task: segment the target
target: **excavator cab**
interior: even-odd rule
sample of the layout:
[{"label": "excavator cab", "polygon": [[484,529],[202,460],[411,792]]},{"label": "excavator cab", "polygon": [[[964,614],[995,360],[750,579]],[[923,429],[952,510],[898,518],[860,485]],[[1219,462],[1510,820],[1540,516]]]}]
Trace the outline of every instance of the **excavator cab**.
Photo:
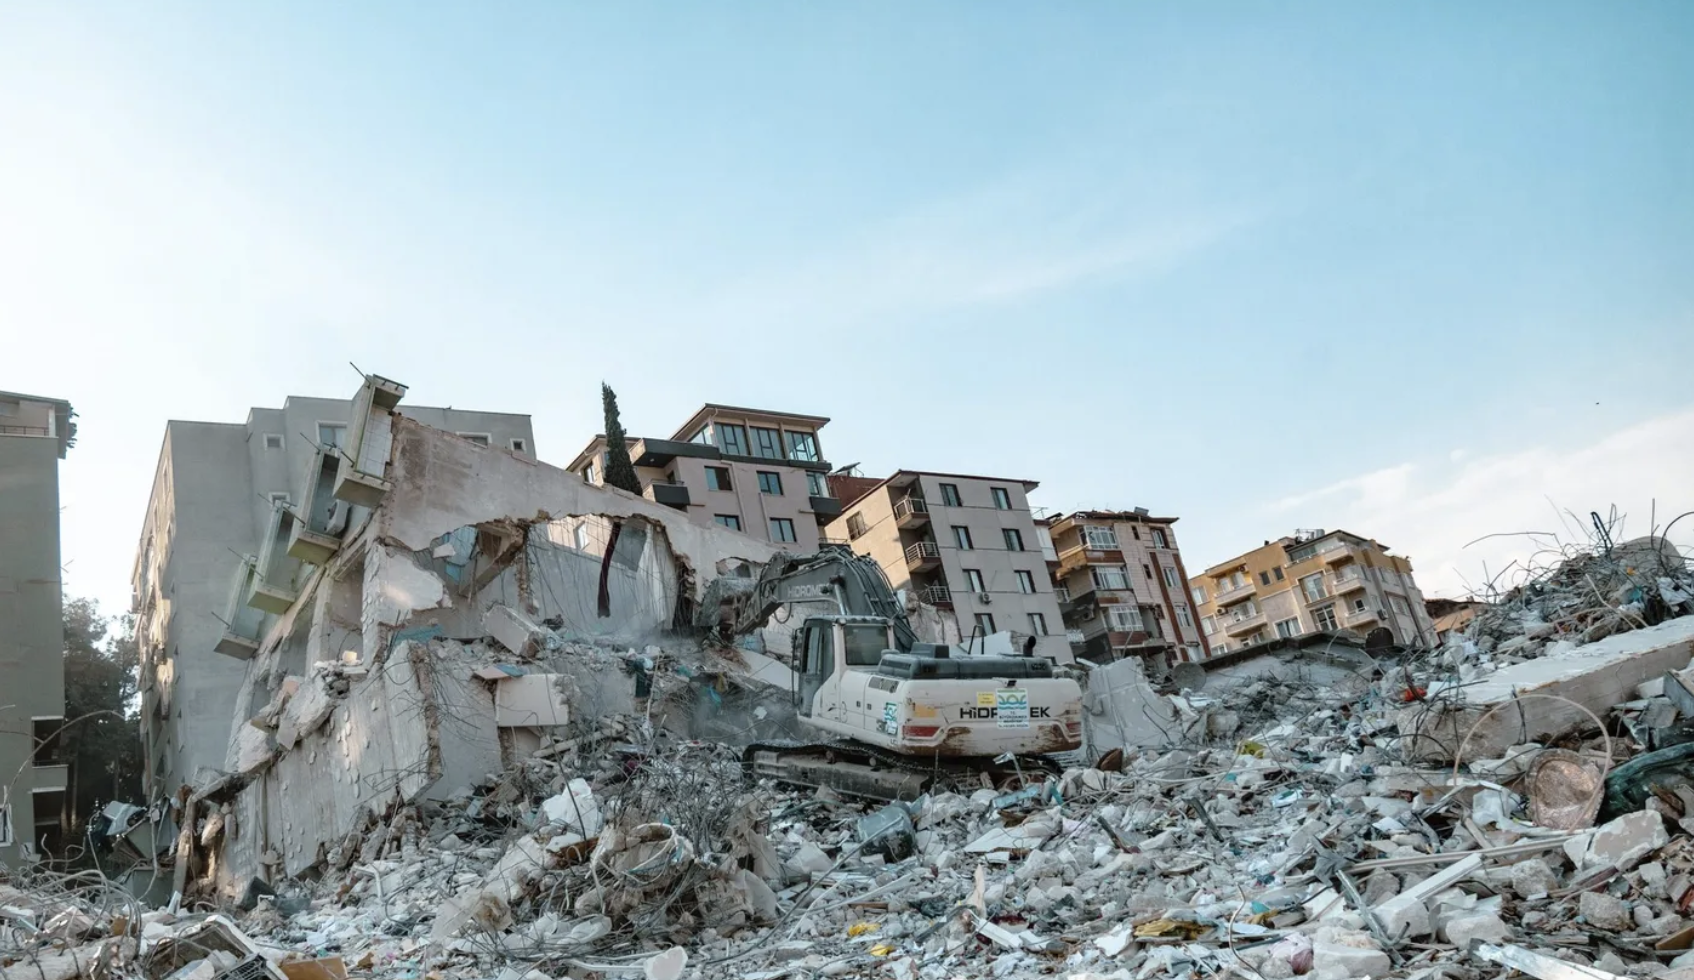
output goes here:
[{"label": "excavator cab", "polygon": [[813,717],[815,711],[830,712],[828,707],[818,708],[818,693],[837,675],[853,668],[874,670],[893,645],[891,623],[882,617],[860,616],[808,617],[795,635],[795,650],[799,653],[793,693],[797,712],[803,717]]}]

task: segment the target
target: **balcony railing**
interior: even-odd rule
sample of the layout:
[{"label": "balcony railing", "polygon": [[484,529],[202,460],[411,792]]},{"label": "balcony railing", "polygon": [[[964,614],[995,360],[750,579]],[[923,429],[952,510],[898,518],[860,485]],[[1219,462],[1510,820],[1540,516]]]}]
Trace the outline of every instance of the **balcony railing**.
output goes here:
[{"label": "balcony railing", "polygon": [[1368,608],[1363,610],[1350,611],[1345,614],[1344,621],[1350,626],[1355,626],[1373,622],[1378,622],[1382,619],[1375,609]]},{"label": "balcony railing", "polygon": [[1266,622],[1266,615],[1262,610],[1249,615],[1226,617],[1222,623],[1226,633],[1233,636],[1242,634],[1264,626]]},{"label": "balcony railing", "polygon": [[908,566],[916,568],[931,567],[940,563],[940,550],[938,544],[932,541],[925,541],[912,544],[906,548],[905,555]]},{"label": "balcony railing", "polygon": [[950,589],[944,586],[928,586],[918,590],[918,598],[926,604],[939,606],[946,605],[952,605],[953,601]]},{"label": "balcony railing", "polygon": [[1056,587],[1054,590],[1056,601],[1063,604],[1071,602],[1071,590],[1067,587]]},{"label": "balcony railing", "polygon": [[1250,579],[1239,585],[1227,587],[1220,586],[1214,597],[1214,602],[1219,605],[1244,598],[1252,594],[1255,589],[1254,583]]},{"label": "balcony railing", "polygon": [[50,432],[48,428],[43,426],[0,425],[0,435],[48,436]]},{"label": "balcony railing", "polygon": [[1348,574],[1337,573],[1331,577],[1330,590],[1333,595],[1343,595],[1365,587],[1365,576],[1355,569]]},{"label": "balcony railing", "polygon": [[894,502],[893,511],[897,525],[901,527],[910,527],[926,522],[929,517],[927,502],[923,497],[906,496],[898,499]]}]

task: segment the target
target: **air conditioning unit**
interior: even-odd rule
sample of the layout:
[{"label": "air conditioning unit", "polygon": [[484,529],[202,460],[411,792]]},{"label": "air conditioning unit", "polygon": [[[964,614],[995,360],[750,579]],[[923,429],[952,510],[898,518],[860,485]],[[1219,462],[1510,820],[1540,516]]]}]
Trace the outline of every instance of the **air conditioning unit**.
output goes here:
[{"label": "air conditioning unit", "polygon": [[978,601],[983,604],[991,604],[991,594],[987,592],[982,592],[977,594]]}]

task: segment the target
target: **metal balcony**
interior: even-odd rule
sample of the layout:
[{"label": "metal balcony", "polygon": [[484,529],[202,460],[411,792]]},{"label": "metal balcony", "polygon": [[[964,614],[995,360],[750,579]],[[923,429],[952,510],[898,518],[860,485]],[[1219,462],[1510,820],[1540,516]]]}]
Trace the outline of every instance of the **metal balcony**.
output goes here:
[{"label": "metal balcony", "polygon": [[1062,604],[1067,604],[1072,601],[1070,588],[1066,587],[1055,587],[1054,592],[1056,601]]},{"label": "metal balcony", "polygon": [[927,502],[923,497],[908,495],[894,501],[893,511],[897,527],[905,529],[918,527],[928,523],[929,517]]},{"label": "metal balcony", "polygon": [[914,571],[926,571],[939,567],[941,560],[940,550],[938,544],[932,541],[922,541],[910,545],[905,551],[905,556],[908,568]]},{"label": "metal balcony", "polygon": [[953,602],[950,588],[943,586],[928,586],[919,589],[917,594],[920,601],[930,605],[941,606],[951,606]]}]

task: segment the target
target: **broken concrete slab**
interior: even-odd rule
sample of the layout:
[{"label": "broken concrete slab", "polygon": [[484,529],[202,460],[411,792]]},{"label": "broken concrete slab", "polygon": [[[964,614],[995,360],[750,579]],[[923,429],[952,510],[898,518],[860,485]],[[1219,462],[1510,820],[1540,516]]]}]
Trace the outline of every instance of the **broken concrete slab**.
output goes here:
[{"label": "broken concrete slab", "polygon": [[1580,862],[1581,870],[1611,865],[1622,871],[1629,871],[1653,853],[1669,843],[1669,837],[1664,825],[1664,819],[1655,811],[1643,810],[1622,816],[1596,829],[1587,835],[1588,846]]},{"label": "broken concrete slab", "polygon": [[527,615],[502,603],[490,607],[484,615],[483,623],[488,632],[499,644],[518,657],[526,659],[534,655],[547,631]]},{"label": "broken concrete slab", "polygon": [[[1450,761],[1463,742],[1466,758],[1487,759],[1500,757],[1515,744],[1542,740],[1589,722],[1590,714],[1602,715],[1614,705],[1633,699],[1635,685],[1688,665],[1694,657],[1694,617],[1685,617],[1606,638],[1594,643],[1503,667],[1491,674],[1444,691],[1432,685],[1429,701],[1403,710],[1398,719],[1408,752],[1418,759]],[[1522,695],[1554,695],[1574,701],[1575,705],[1549,699]]]}]

